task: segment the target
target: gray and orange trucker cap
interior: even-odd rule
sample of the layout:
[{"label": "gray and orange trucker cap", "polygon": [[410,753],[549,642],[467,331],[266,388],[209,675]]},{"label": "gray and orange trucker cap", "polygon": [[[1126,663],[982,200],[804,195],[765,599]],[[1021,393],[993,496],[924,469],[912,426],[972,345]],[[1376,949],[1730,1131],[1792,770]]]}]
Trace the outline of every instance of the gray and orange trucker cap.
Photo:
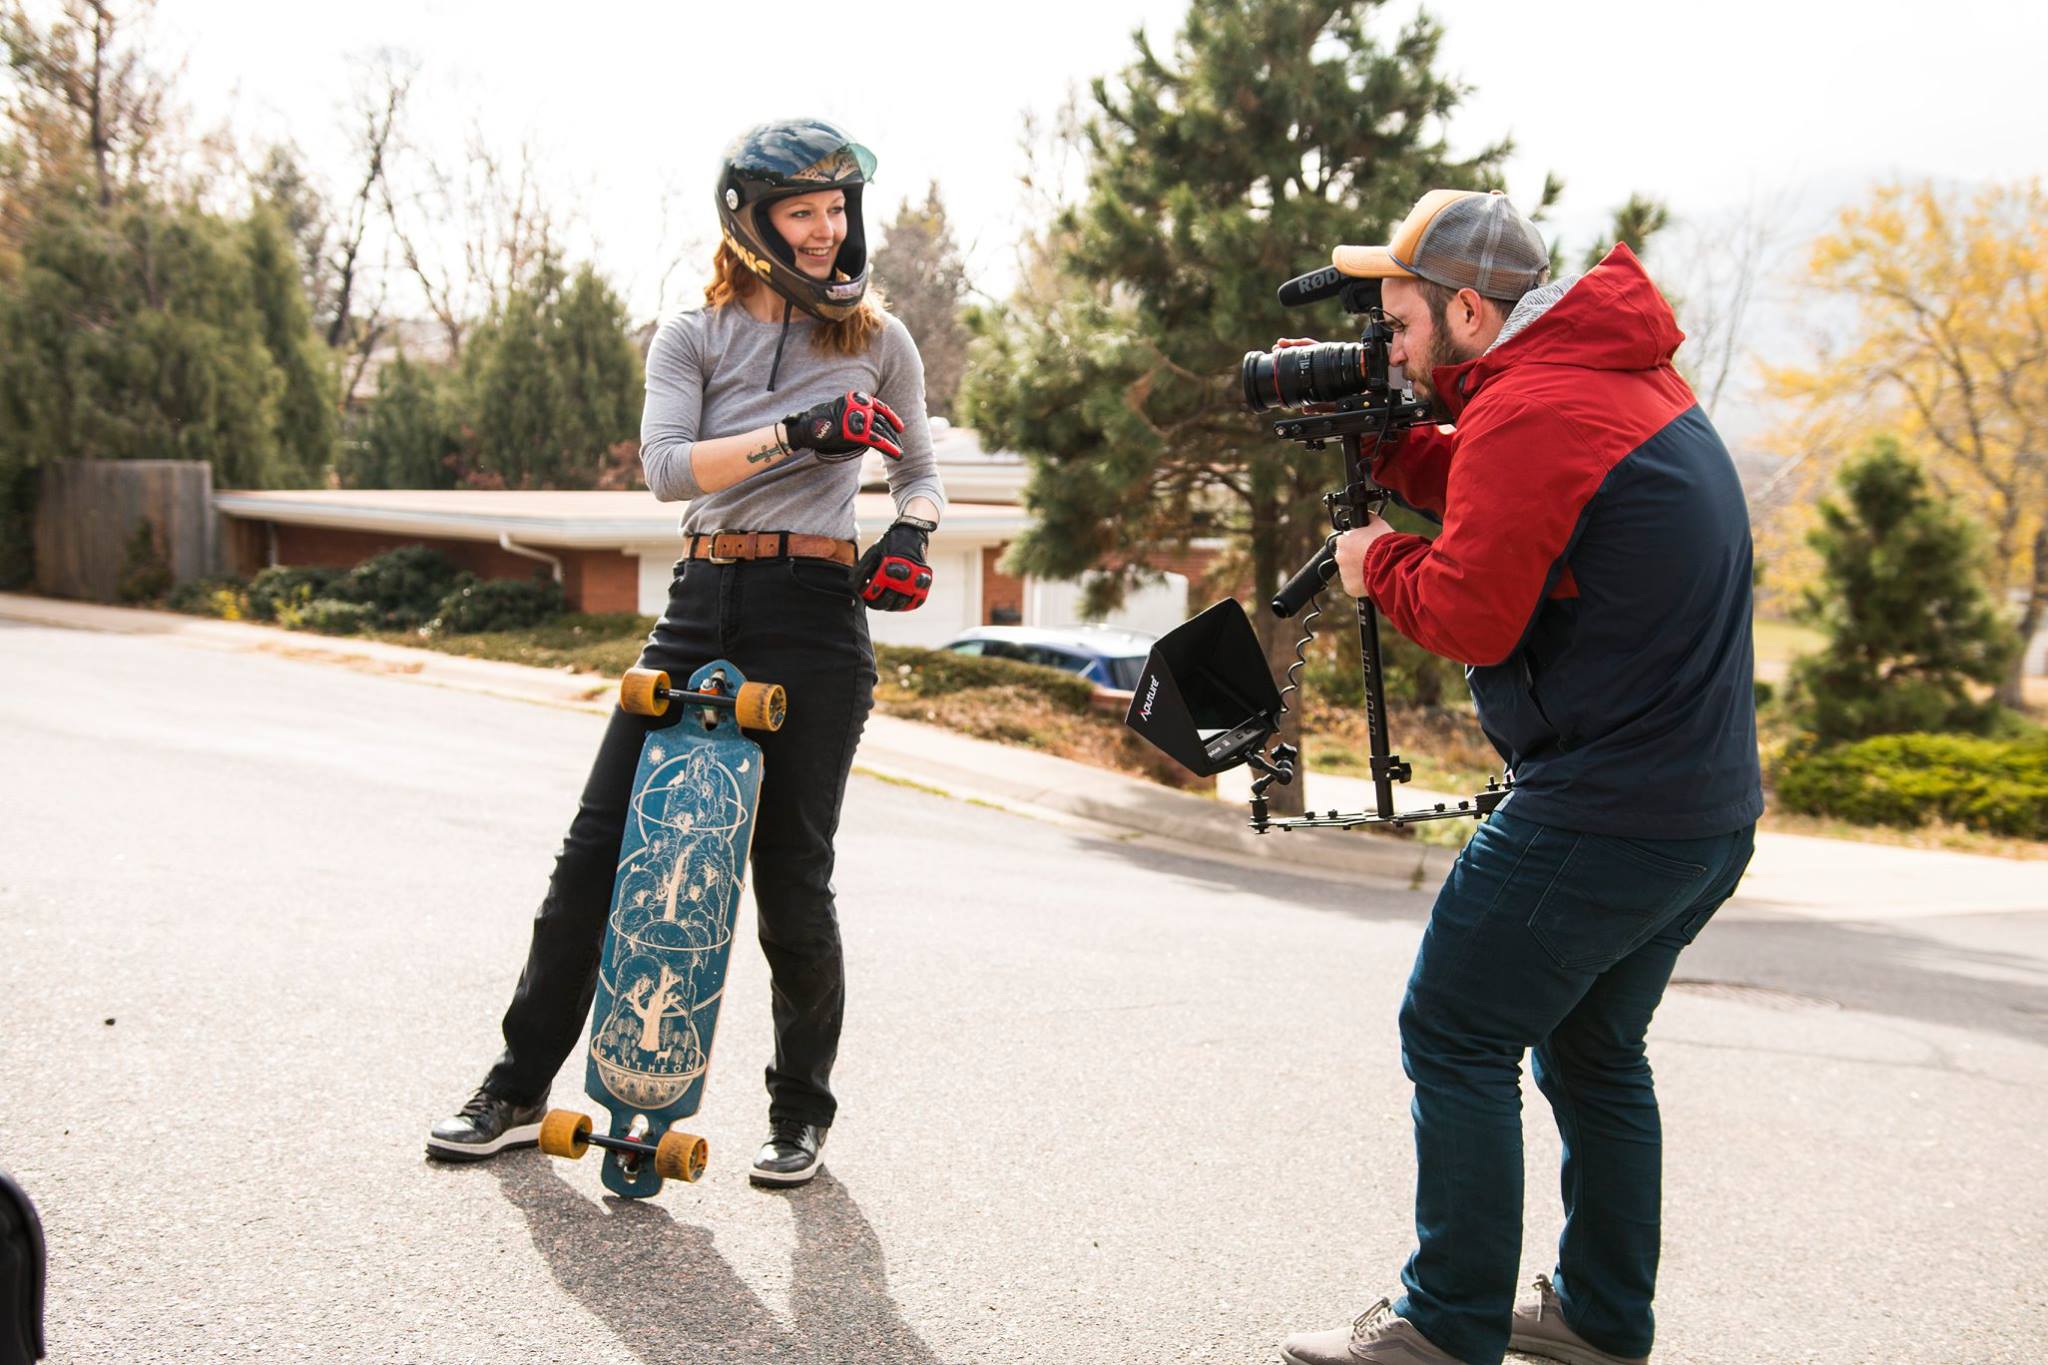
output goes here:
[{"label": "gray and orange trucker cap", "polygon": [[1425,194],[1396,229],[1387,246],[1337,246],[1332,262],[1343,275],[1365,278],[1417,277],[1454,289],[1471,288],[1484,297],[1512,302],[1547,279],[1550,258],[1540,236],[1501,192],[1436,189]]}]

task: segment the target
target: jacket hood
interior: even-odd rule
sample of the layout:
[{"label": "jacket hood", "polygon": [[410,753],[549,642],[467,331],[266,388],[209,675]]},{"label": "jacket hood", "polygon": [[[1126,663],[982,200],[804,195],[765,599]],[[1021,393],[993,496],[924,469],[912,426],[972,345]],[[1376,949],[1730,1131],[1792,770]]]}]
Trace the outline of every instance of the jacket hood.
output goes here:
[{"label": "jacket hood", "polygon": [[1437,394],[1453,420],[1491,378],[1521,362],[1562,365],[1601,370],[1648,370],[1667,364],[1684,337],[1670,308],[1628,245],[1618,243],[1598,265],[1575,280],[1538,288],[1517,304],[1495,345],[1475,360],[1436,369],[1432,377]]}]

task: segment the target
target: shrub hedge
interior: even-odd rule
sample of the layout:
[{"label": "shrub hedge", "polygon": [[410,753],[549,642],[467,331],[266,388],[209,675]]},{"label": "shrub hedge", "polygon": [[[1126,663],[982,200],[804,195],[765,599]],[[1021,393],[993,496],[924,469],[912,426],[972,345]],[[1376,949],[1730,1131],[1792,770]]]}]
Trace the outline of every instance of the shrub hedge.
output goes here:
[{"label": "shrub hedge", "polygon": [[245,619],[248,614],[244,582],[234,578],[224,577],[188,580],[171,588],[165,599],[165,605],[171,610],[183,613],[232,620]]},{"label": "shrub hedge", "polygon": [[877,645],[877,666],[883,685],[894,685],[925,698],[982,688],[1021,687],[1040,694],[1062,709],[1081,713],[1088,709],[1095,687],[1085,679],[1054,668],[1013,660],[989,658],[947,650],[933,650],[905,646]]},{"label": "shrub hedge", "polygon": [[279,618],[281,609],[301,609],[317,598],[332,596],[333,585],[343,576],[344,570],[320,566],[273,566],[260,571],[250,579],[245,593],[250,618],[268,622]]},{"label": "shrub hedge", "polygon": [[329,595],[338,600],[362,604],[373,609],[377,627],[404,630],[419,627],[435,615],[444,598],[457,586],[458,571],[443,554],[426,546],[406,546],[388,551],[358,564],[333,585]]},{"label": "shrub hedge", "polygon": [[212,579],[186,583],[171,590],[166,603],[174,610],[235,620],[270,621],[289,628],[347,635],[366,630],[427,630],[438,635],[524,629],[558,616],[567,609],[559,584],[549,580],[486,580],[458,570],[439,551],[412,545],[385,552],[348,569],[319,566],[272,566],[248,580]]},{"label": "shrub hedge", "polygon": [[1881,736],[1838,747],[1787,755],[1780,763],[1774,781],[1779,805],[1791,810],[1846,819],[1857,823],[1916,826],[1937,818],[1989,833],[2040,840],[2048,839],[2048,731],[2035,731],[2021,738],[2000,740],[1957,735],[1916,733]]},{"label": "shrub hedge", "polygon": [[502,579],[480,579],[464,573],[454,588],[445,595],[424,628],[431,634],[460,634],[523,629],[563,613],[566,605],[560,585],[551,579],[524,580]]},{"label": "shrub hedge", "polygon": [[329,597],[313,598],[302,605],[281,607],[276,618],[279,624],[295,629],[303,629],[327,634],[348,635],[375,628],[381,618],[376,608],[366,604]]}]

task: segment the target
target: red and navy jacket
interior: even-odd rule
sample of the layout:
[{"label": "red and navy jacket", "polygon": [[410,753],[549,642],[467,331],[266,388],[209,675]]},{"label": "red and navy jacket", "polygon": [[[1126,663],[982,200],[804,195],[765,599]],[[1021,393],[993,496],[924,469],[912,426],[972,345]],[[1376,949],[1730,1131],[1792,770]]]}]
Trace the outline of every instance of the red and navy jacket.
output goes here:
[{"label": "red and navy jacket", "polygon": [[1670,359],[1683,336],[1670,309],[1627,246],[1618,246],[1583,278],[1524,298],[1493,348],[1475,360],[1433,372],[1440,403],[1456,430],[1418,427],[1374,463],[1374,476],[1406,505],[1442,523],[1434,539],[1396,533],[1375,540],[1363,561],[1366,593],[1394,627],[1426,649],[1464,664],[1482,727],[1513,773],[1515,790],[1503,808],[1531,821],[1585,832],[1647,838],[1704,838],[1752,824],[1763,812],[1753,693],[1752,548],[1746,502],[1728,451]]}]

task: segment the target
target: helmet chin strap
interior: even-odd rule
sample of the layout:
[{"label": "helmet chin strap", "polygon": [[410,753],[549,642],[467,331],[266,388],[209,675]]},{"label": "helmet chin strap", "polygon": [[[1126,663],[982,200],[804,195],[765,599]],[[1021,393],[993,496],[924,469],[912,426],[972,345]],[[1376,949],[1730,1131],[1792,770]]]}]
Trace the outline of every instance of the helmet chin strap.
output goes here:
[{"label": "helmet chin strap", "polygon": [[782,324],[766,390],[771,393],[775,391],[781,361],[784,351],[792,317],[793,305],[792,301],[785,297]]}]

